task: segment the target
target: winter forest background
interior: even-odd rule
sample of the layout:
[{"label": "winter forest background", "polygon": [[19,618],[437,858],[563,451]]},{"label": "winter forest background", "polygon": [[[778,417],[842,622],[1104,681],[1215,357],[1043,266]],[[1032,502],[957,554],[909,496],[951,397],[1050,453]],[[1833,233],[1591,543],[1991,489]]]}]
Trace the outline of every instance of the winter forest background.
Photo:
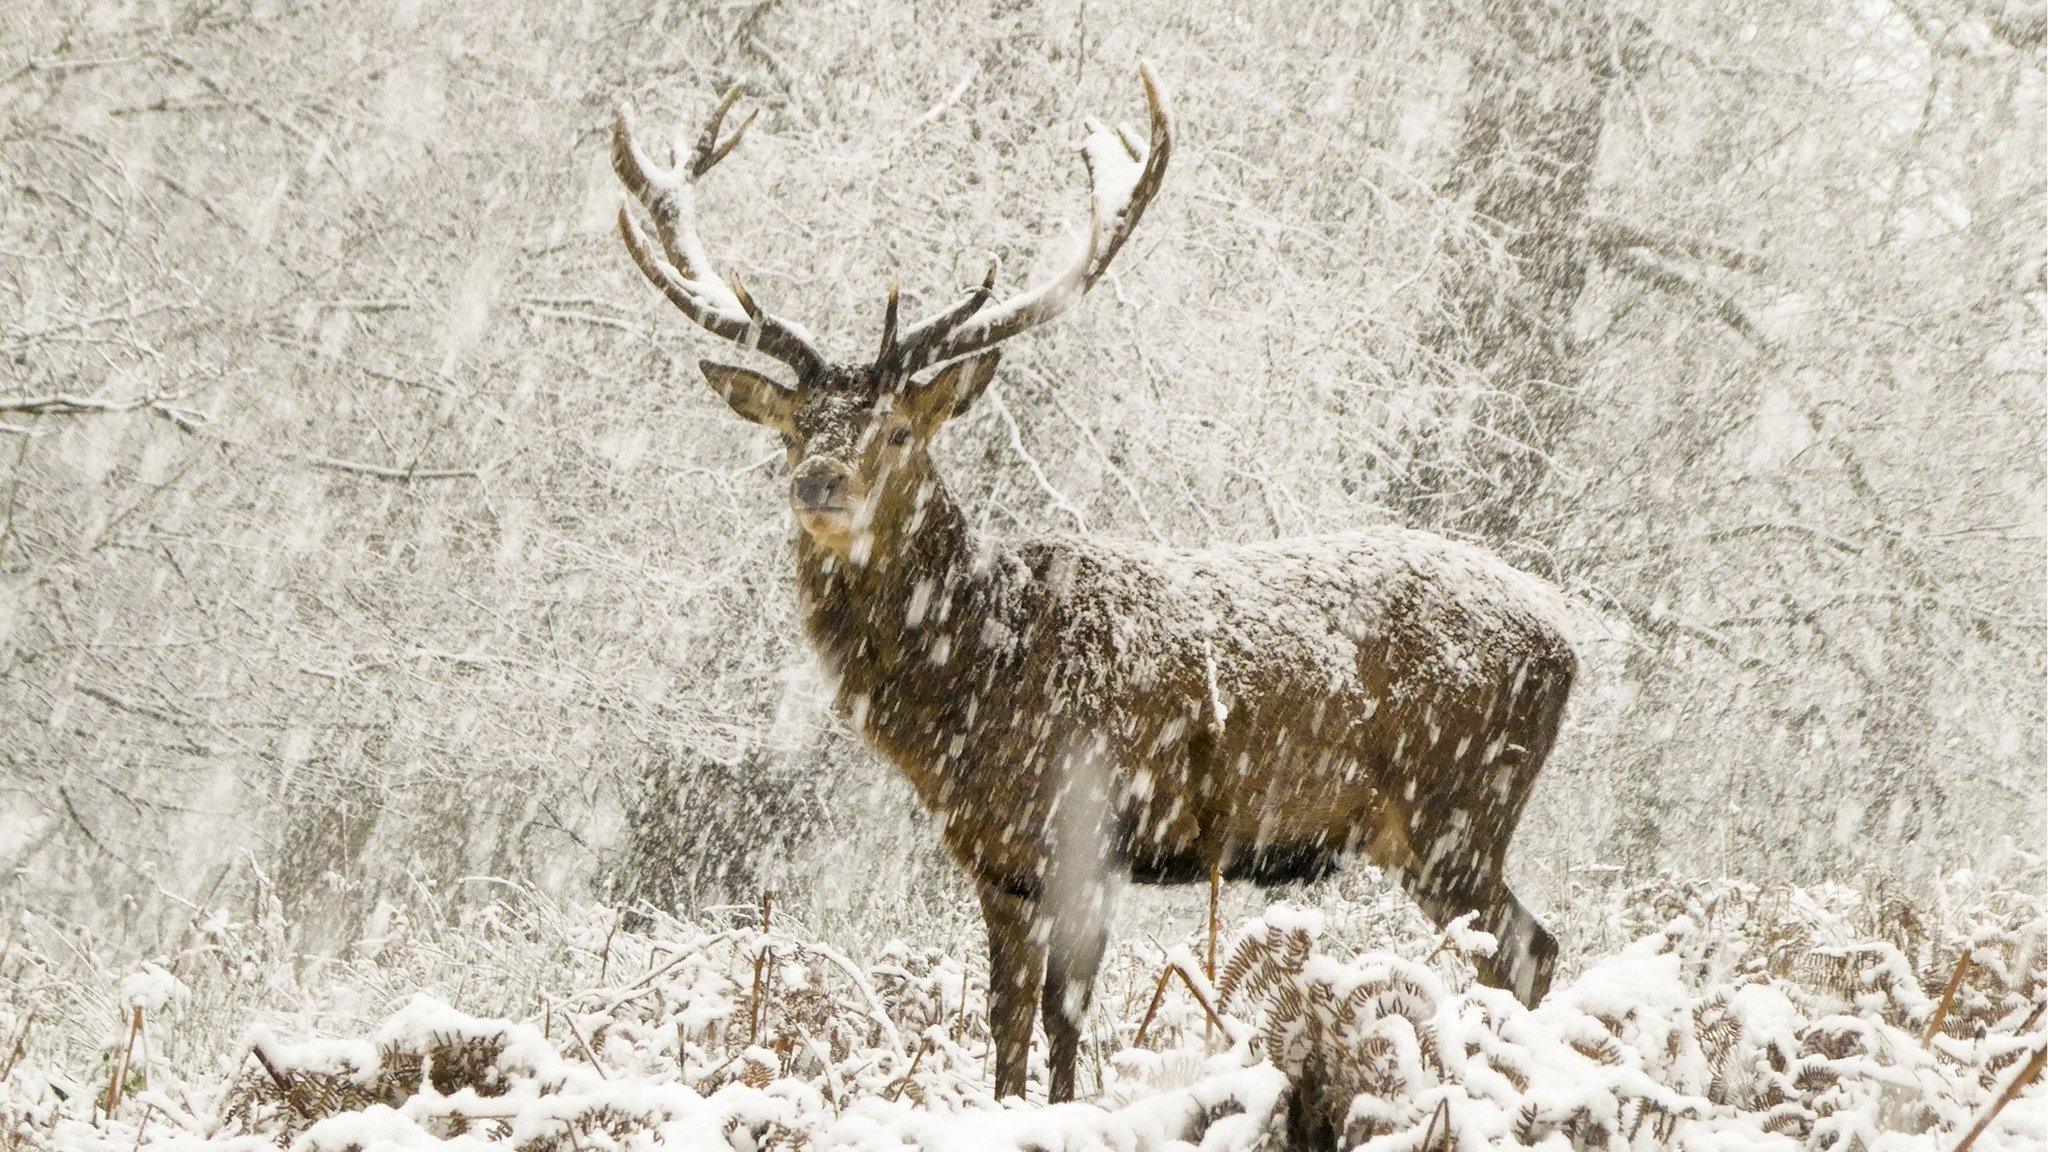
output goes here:
[{"label": "winter forest background", "polygon": [[796,624],[780,448],[702,386],[698,357],[731,358],[644,285],[618,244],[606,133],[613,104],[630,98],[648,125],[694,126],[731,82],[762,117],[701,196],[704,235],[758,296],[848,357],[872,342],[891,278],[921,313],[1002,261],[1008,291],[1067,256],[1085,210],[1075,146],[1084,116],[1142,121],[1135,62],[1148,59],[1172,94],[1177,146],[1165,191],[1105,284],[1063,320],[1008,347],[994,393],[939,444],[954,490],[993,532],[1072,527],[1195,546],[1402,522],[1481,542],[1564,587],[1605,626],[1512,857],[1519,888],[1541,909],[1661,872],[1926,892],[1942,874],[2048,840],[2044,695],[2044,55],[2048,10],[2021,0],[1304,3],[979,0],[963,3],[75,3],[35,0],[0,13],[0,901],[15,941],[46,934],[107,955],[167,949],[201,907],[280,908],[297,955],[343,951],[400,915],[439,916],[499,878],[568,900],[680,910],[756,901],[764,888],[823,939],[864,950],[893,935],[980,947],[971,897],[904,787],[832,716]]}]

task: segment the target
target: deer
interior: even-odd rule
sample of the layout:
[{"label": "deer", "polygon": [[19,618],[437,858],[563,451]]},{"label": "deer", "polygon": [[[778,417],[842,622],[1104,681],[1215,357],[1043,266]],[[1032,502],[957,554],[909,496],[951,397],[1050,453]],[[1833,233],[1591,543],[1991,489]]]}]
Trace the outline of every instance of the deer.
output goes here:
[{"label": "deer", "polygon": [[619,206],[618,232],[643,277],[702,329],[780,362],[788,378],[706,359],[701,375],[737,416],[778,433],[786,450],[795,571],[803,625],[845,720],[907,780],[977,893],[986,929],[996,1097],[1024,1095],[1035,1019],[1041,1016],[1049,1050],[1047,1099],[1072,1100],[1081,1028],[1105,949],[1116,884],[1199,884],[1242,879],[1267,886],[1314,880],[1356,854],[1386,870],[1438,926],[1467,916],[1497,941],[1475,964],[1477,979],[1533,1007],[1550,985],[1559,944],[1504,881],[1507,848],[1556,736],[1576,669],[1569,603],[1559,589],[1473,546],[1401,526],[1366,526],[1339,534],[1199,549],[1173,548],[1084,533],[997,538],[978,530],[933,463],[933,438],[991,386],[1001,345],[1063,314],[1103,276],[1161,189],[1173,142],[1166,100],[1151,69],[1141,64],[1150,138],[1094,122],[1079,149],[1091,188],[1087,239],[1059,271],[997,302],[995,263],[980,283],[925,317],[900,325],[900,289],[890,286],[873,355],[849,363],[827,359],[805,327],[774,314],[712,261],[694,223],[697,184],[738,145],[754,117],[723,133],[740,89],[726,91],[690,150],[679,134],[664,163],[641,144],[630,104],[616,110],[611,152],[615,172],[654,228],[650,241],[628,200]]}]

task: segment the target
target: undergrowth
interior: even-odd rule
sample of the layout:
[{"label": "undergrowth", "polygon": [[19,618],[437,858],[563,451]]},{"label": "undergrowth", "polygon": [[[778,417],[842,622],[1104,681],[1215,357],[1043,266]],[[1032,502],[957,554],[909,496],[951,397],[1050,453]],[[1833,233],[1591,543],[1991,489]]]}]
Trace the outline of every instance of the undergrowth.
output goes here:
[{"label": "undergrowth", "polygon": [[411,912],[384,906],[341,956],[307,956],[277,905],[195,909],[185,933],[144,958],[37,913],[19,915],[0,954],[0,1146],[10,1150],[451,1148],[558,1152],[634,1148],[1362,1148],[1377,1152],[1474,1148],[1981,1149],[2048,1147],[2048,1102],[2041,1078],[2048,985],[2048,904],[2039,860],[2015,853],[1998,870],[1953,873],[1932,896],[1666,878],[1580,900],[1563,924],[1567,938],[1598,941],[1535,1012],[1472,982],[1469,957],[1493,944],[1482,932],[1432,930],[1397,895],[1316,890],[1317,907],[1280,904],[1227,930],[1212,970],[1197,929],[1183,941],[1123,940],[1107,963],[1084,1054],[1084,1103],[1056,1106],[991,1099],[984,967],[978,950],[896,940],[855,959],[779,915],[766,926],[756,908],[711,909],[692,919],[560,901],[499,881]]}]

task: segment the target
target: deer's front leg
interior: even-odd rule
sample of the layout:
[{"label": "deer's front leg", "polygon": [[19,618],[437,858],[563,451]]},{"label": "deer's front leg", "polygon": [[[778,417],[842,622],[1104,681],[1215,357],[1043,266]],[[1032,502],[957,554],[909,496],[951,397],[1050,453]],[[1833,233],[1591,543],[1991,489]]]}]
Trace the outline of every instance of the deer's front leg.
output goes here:
[{"label": "deer's front leg", "polygon": [[1045,946],[1036,933],[1037,903],[983,883],[978,889],[988,937],[990,1025],[996,1051],[996,1097],[1023,1097],[1026,1088],[1030,1045],[1041,976],[1045,969]]}]

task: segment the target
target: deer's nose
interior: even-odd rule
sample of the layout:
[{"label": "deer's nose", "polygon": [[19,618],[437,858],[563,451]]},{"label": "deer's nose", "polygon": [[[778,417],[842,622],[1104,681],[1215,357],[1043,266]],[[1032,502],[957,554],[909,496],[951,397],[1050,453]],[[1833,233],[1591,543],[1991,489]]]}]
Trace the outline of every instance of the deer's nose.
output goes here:
[{"label": "deer's nose", "polygon": [[793,500],[801,510],[810,511],[836,508],[843,503],[842,495],[847,485],[848,473],[844,466],[830,461],[813,459],[800,467],[792,481]]}]

